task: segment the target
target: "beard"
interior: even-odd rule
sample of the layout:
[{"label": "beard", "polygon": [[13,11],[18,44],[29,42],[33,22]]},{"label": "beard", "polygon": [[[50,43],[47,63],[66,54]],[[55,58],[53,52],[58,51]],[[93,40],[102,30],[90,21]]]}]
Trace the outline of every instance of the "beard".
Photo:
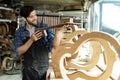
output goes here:
[{"label": "beard", "polygon": [[38,21],[37,20],[33,20],[33,21],[30,22],[37,25],[38,23]]},{"label": "beard", "polygon": [[37,20],[29,21],[28,19],[27,22],[28,24],[33,26],[37,26],[38,22]]}]

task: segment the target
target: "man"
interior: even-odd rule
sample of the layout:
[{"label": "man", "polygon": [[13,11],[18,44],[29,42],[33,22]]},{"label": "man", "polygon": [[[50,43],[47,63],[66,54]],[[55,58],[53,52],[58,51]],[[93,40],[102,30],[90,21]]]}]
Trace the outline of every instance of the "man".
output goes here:
[{"label": "man", "polygon": [[59,35],[59,31],[61,30],[60,28],[56,29],[55,34],[55,36],[52,31],[53,30],[46,30],[47,35],[42,31],[36,30],[39,28],[48,27],[46,26],[48,25],[44,24],[37,25],[37,17],[35,9],[31,6],[25,6],[21,8],[20,13],[20,14],[22,18],[25,22],[25,26],[21,27],[16,31],[15,35],[15,39],[16,51],[19,56],[22,56],[23,62],[22,62],[23,64],[22,77],[23,75],[22,80],[46,80],[46,76],[47,70],[49,66],[49,53],[54,45],[55,48],[58,44],[59,46],[59,40],[54,40],[57,39],[58,39]]}]

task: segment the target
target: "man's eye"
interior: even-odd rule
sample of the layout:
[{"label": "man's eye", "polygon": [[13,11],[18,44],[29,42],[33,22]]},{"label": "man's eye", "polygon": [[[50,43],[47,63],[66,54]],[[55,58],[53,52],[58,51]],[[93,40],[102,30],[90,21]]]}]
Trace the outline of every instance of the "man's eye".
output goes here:
[{"label": "man's eye", "polygon": [[36,15],[32,16],[29,16],[29,18],[35,17]]}]

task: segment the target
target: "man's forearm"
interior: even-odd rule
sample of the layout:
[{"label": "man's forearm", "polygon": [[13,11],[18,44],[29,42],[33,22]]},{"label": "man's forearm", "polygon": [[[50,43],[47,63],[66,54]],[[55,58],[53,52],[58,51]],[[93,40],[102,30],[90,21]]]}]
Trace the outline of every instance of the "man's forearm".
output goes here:
[{"label": "man's forearm", "polygon": [[26,52],[30,47],[34,41],[30,38],[26,43],[19,47],[18,48],[18,55],[20,56]]}]

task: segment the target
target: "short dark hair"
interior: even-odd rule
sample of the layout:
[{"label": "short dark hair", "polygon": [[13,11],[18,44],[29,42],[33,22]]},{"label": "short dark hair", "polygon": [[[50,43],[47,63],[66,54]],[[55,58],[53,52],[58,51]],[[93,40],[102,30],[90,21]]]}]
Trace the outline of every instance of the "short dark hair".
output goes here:
[{"label": "short dark hair", "polygon": [[20,16],[27,18],[33,10],[35,10],[33,6],[23,6],[22,8],[21,6],[20,12]]}]

